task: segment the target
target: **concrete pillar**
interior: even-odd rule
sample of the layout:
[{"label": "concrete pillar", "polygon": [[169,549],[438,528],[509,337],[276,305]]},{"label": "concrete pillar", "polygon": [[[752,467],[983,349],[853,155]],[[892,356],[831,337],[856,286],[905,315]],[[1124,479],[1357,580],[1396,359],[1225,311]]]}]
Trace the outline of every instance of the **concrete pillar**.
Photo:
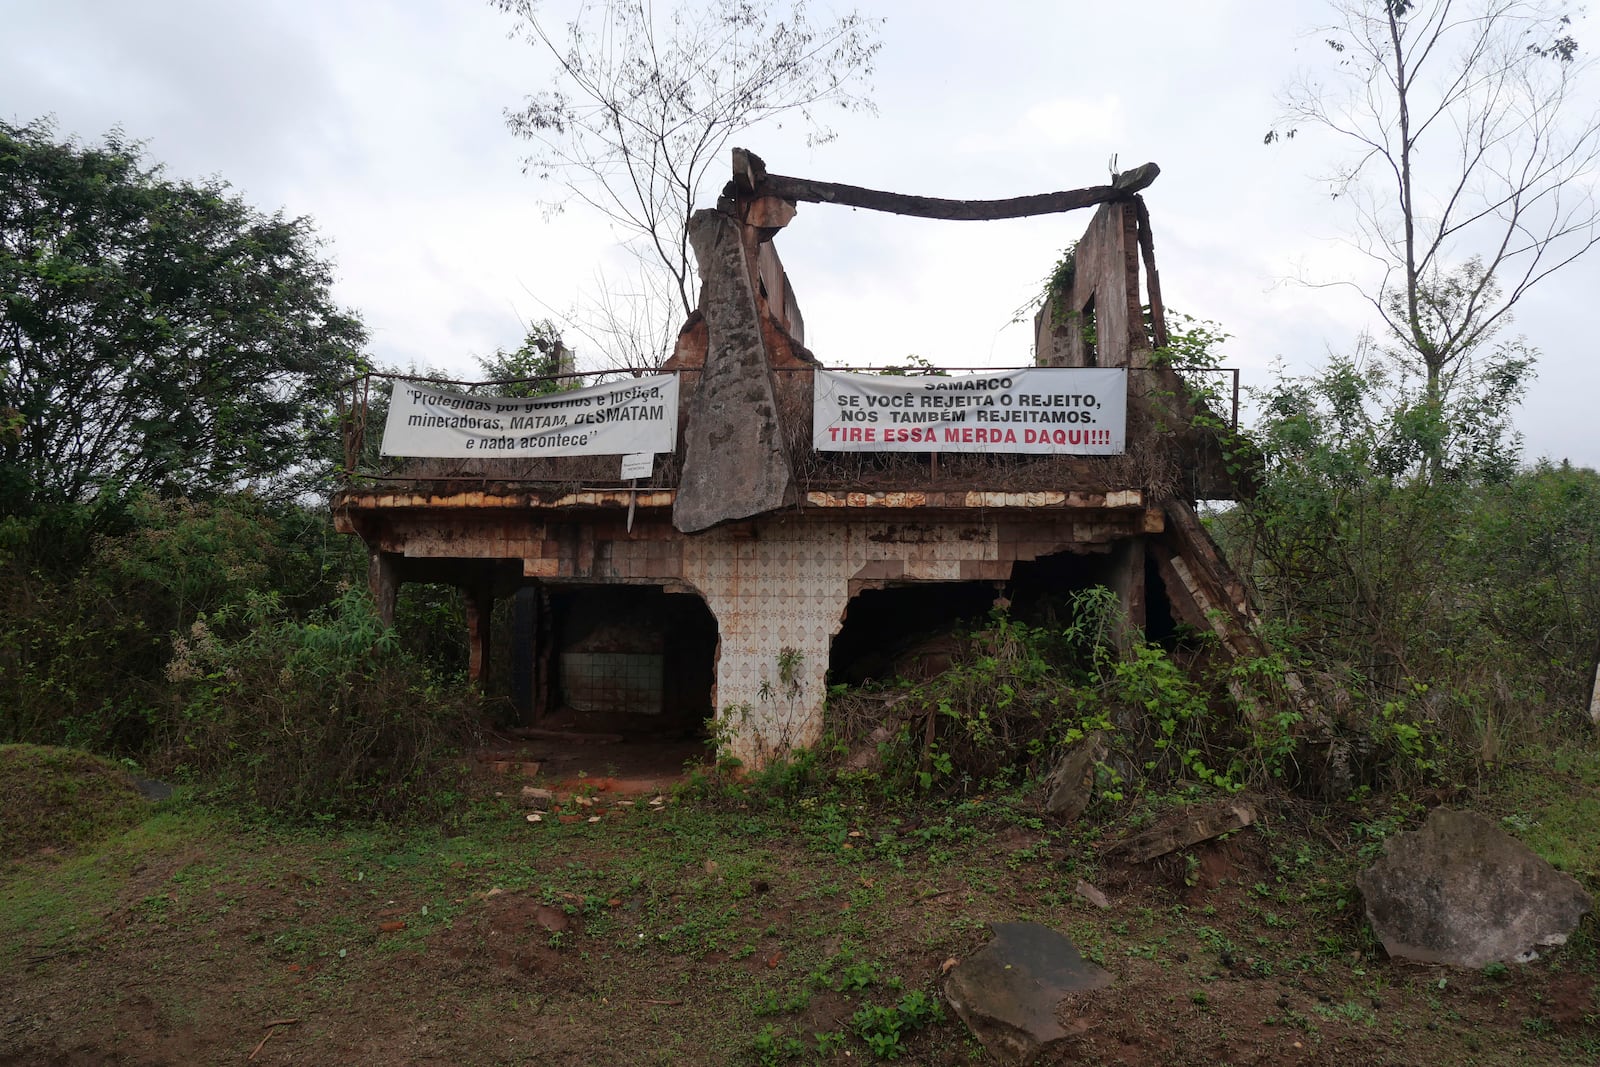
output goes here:
[{"label": "concrete pillar", "polygon": [[540,589],[529,586],[517,590],[512,601],[512,613],[510,662],[511,666],[511,698],[513,706],[525,724],[533,721],[537,703],[535,695],[540,679],[538,655],[540,640]]},{"label": "concrete pillar", "polygon": [[758,769],[795,748],[815,746],[822,737],[826,681],[832,639],[840,627],[848,597],[847,579],[838,560],[845,555],[843,535],[837,528],[768,529],[763,540],[744,546],[718,534],[685,543],[684,576],[701,595],[716,621],[719,640],[715,670],[714,709],[727,754],[739,758],[747,770]]},{"label": "concrete pillar", "polygon": [[491,625],[494,600],[492,589],[485,585],[466,588],[466,620],[468,631],[469,653],[469,680],[482,687],[489,662]]},{"label": "concrete pillar", "polygon": [[1121,541],[1112,549],[1108,585],[1116,595],[1121,610],[1116,635],[1118,647],[1125,650],[1143,638],[1146,625],[1146,562],[1145,541],[1136,537]]},{"label": "concrete pillar", "polygon": [[752,622],[736,605],[707,596],[707,602],[718,622],[719,640],[715,684],[715,716],[727,742],[723,754],[738,758],[746,770],[757,770],[796,749],[814,747],[822,738],[827,669],[832,631],[823,631],[819,640],[806,633],[788,646],[762,636],[759,622]]},{"label": "concrete pillar", "polygon": [[372,548],[369,552],[369,588],[379,620],[388,627],[394,625],[396,601],[399,583],[397,575],[394,555]]}]

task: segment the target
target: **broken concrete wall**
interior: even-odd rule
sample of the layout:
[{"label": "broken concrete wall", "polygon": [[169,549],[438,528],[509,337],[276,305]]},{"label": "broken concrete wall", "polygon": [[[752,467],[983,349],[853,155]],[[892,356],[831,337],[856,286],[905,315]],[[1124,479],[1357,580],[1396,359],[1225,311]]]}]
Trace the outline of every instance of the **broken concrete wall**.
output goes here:
[{"label": "broken concrete wall", "polygon": [[[1174,615],[1200,632],[1209,632],[1217,638],[1226,657],[1233,662],[1247,662],[1267,658],[1269,650],[1259,631],[1257,617],[1245,587],[1189,503],[1171,499],[1164,504],[1165,520],[1163,536],[1151,539],[1147,546],[1154,559]],[[1313,705],[1297,673],[1288,670],[1281,681],[1287,697],[1296,706],[1305,729],[1323,729],[1329,724],[1323,710]],[[1232,685],[1235,698],[1248,717],[1255,720],[1265,713],[1239,684]]]},{"label": "broken concrete wall", "polygon": [[1115,202],[1101,205],[1074,249],[1074,264],[1068,284],[1047,299],[1035,318],[1037,365],[1051,367],[1145,367],[1150,343],[1144,329],[1139,280],[1139,257],[1136,216],[1131,202]]},{"label": "broken concrete wall", "polygon": [[798,492],[779,423],[768,354],[763,337],[763,315],[755,292],[756,278],[742,223],[722,211],[700,211],[691,219],[690,234],[702,277],[701,308],[709,333],[704,373],[688,401],[683,464],[674,511],[674,524],[685,533],[700,532],[725,522],[748,518],[794,503]]},{"label": "broken concrete wall", "polygon": [[1596,728],[1600,730],[1600,652],[1597,653],[1590,698],[1588,705],[1588,718]]},{"label": "broken concrete wall", "polygon": [[1265,647],[1254,630],[1254,613],[1245,589],[1192,507],[1184,501],[1168,501],[1165,507],[1166,519],[1164,535],[1150,545],[1176,615],[1197,630],[1215,632],[1234,657],[1253,658],[1265,655]]},{"label": "broken concrete wall", "polygon": [[1152,340],[1145,326],[1141,280],[1141,227],[1154,266],[1153,238],[1141,216],[1142,202],[1135,199],[1102,204],[1075,247],[1073,270],[1035,315],[1035,363],[1041,367],[1129,367],[1128,432],[1129,451],[1123,465],[1142,474],[1140,480],[1124,482],[1188,500],[1236,498],[1235,469],[1248,464],[1227,462],[1215,427],[1223,424],[1216,413],[1206,411],[1190,384],[1169,367],[1152,360]]},{"label": "broken concrete wall", "polygon": [[777,325],[798,344],[804,345],[804,321],[789,278],[771,240],[760,243],[757,261],[760,287],[759,294]]},{"label": "broken concrete wall", "polygon": [[[479,559],[519,560],[524,577],[549,582],[552,588],[603,583],[650,584],[701,595],[716,621],[720,647],[716,667],[715,705],[731,738],[729,752],[756,767],[789,748],[819,741],[831,644],[855,593],[901,582],[1003,581],[1015,563],[1159,532],[1163,519],[1134,492],[1081,500],[1062,494],[1010,498],[1001,493],[902,494],[896,501],[864,494],[815,494],[805,510],[720,526],[690,538],[676,534],[659,505],[628,528],[621,513],[575,515],[562,522],[526,511],[468,517],[418,511],[390,513],[368,539],[402,553],[407,564],[467,565]],[[780,676],[780,661],[792,665],[792,688]],[[341,526],[355,528],[347,515]]]},{"label": "broken concrete wall", "polygon": [[[1131,525],[1144,526],[1143,509],[1117,524],[1085,517],[1081,522],[1022,521],[974,518],[958,522],[841,522],[785,516],[761,520],[746,530],[736,526],[687,540],[683,546],[683,579],[701,591],[718,620],[722,644],[718,668],[717,706],[734,732],[733,753],[751,765],[760,765],[788,747],[812,745],[821,739],[829,650],[854,593],[886,582],[992,580],[1008,579],[1013,563],[1128,532]],[[798,691],[787,693],[779,677],[779,658],[786,649],[796,653]]]}]

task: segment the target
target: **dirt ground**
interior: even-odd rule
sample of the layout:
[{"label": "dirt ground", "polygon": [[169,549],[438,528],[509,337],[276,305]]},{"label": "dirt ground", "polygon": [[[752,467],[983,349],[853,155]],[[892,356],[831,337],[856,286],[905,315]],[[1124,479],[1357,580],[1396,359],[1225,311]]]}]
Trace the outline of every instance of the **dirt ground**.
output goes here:
[{"label": "dirt ground", "polygon": [[[939,1001],[943,970],[989,940],[988,922],[1029,919],[1058,929],[1115,978],[1110,988],[1068,998],[1058,1014],[1070,1037],[1039,1061],[1054,1064],[1591,1064],[1600,1061],[1600,1005],[1592,918],[1568,946],[1533,964],[1463,971],[1386,960],[1366,930],[1350,878],[1377,825],[1268,802],[1259,825],[1146,865],[1109,865],[1097,857],[1129,824],[1059,827],[1041,821],[1025,795],[884,807],[835,793],[770,800],[700,786],[678,794],[608,788],[605,779],[643,781],[649,768],[618,760],[528,772],[538,753],[519,749],[520,759],[486,759],[473,813],[450,827],[310,831],[261,828],[173,799],[98,846],[33,854],[0,870],[0,1064],[752,1064],[876,1062],[862,1012],[892,1008],[915,990]],[[882,1053],[916,1064],[988,1063],[987,1054],[950,1010],[908,1023]],[[557,785],[557,805],[530,822],[522,786]],[[1076,891],[1081,879],[1105,892],[1104,910]]]}]

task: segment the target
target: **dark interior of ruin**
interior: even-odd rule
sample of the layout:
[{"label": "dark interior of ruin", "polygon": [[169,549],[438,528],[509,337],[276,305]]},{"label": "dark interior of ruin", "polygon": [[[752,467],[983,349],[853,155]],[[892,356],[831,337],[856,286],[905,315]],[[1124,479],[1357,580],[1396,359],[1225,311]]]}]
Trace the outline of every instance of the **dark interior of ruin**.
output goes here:
[{"label": "dark interior of ruin", "polygon": [[[918,582],[864,590],[851,599],[844,623],[831,644],[829,668],[830,684],[886,683],[896,679],[915,682],[930,678],[949,667],[962,648],[961,631],[981,625],[995,605],[1004,603],[1015,618],[1034,625],[1060,626],[1074,609],[1073,594],[1108,583],[1112,565],[1110,554],[1062,552],[1015,564],[1009,581]],[[1145,559],[1145,638],[1170,648],[1177,644],[1181,633],[1154,560]]]},{"label": "dark interior of ruin", "polygon": [[552,588],[541,598],[534,588],[520,594],[512,622],[512,696],[522,723],[548,729],[642,739],[679,740],[704,737],[705,722],[711,717],[717,636],[716,622],[702,600],[693,594],[669,592],[656,585],[595,585]]},{"label": "dark interior of ruin", "polygon": [[856,685],[869,681],[886,682],[896,677],[922,681],[948,666],[953,649],[949,633],[982,620],[992,607],[999,592],[994,582],[971,581],[907,584],[864,590],[851,600],[842,627],[833,640],[830,653],[829,682]]}]

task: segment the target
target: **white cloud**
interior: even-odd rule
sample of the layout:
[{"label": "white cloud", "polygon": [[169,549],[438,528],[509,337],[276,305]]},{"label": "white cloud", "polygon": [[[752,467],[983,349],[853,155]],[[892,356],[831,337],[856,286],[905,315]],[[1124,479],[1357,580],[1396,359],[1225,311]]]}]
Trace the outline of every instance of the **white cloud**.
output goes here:
[{"label": "white cloud", "polygon": [[[64,131],[92,140],[117,123],[181,178],[221,174],[261,209],[311,215],[339,261],[338,298],[363,314],[381,362],[429,364],[470,373],[473,356],[519,342],[524,321],[570,305],[612,259],[609,229],[578,210],[547,222],[537,203],[546,190],[519,171],[522,148],[505,129],[501,111],[541,85],[542,61],[527,45],[506,39],[507,18],[478,1],[283,0],[252,5],[166,0],[117,5],[94,0],[10,0],[0,46],[0,108],[12,122],[55,112]],[[833,114],[839,141],[813,151],[792,126],[741,137],[777,171],[929,195],[984,199],[1101,183],[1113,152],[1123,168],[1154,159],[1164,172],[1147,193],[1168,304],[1220,322],[1235,335],[1228,357],[1254,375],[1277,355],[1304,369],[1348,343],[1366,320],[1362,308],[1330,291],[1274,284],[1301,263],[1324,277],[1360,267],[1327,239],[1341,226],[1311,174],[1329,162],[1311,141],[1262,147],[1275,91],[1294,70],[1301,31],[1317,22],[1324,5],[1313,0],[1274,5],[1149,0],[1138,11],[1139,52],[1129,55],[1127,9],[1052,1],[990,6],[978,20],[962,6],[875,0],[869,13],[889,15],[877,77],[878,115]],[[1003,223],[937,223],[807,204],[779,240],[818,355],[826,361],[893,362],[914,351],[947,364],[1014,364],[1028,358],[1028,330],[1005,325],[1087,221],[1087,212]],[[1600,464],[1588,403],[1598,384],[1586,311],[1600,285],[1600,255],[1557,276],[1521,309],[1516,325],[1544,354],[1524,415],[1531,449]],[[564,19],[561,0],[545,0],[549,11]]]},{"label": "white cloud", "polygon": [[1118,140],[1126,136],[1125,110],[1121,98],[1110,93],[1094,97],[1060,97],[1033,104],[1002,128],[965,134],[956,141],[955,150],[965,154],[1027,152],[1074,147],[1115,148]]}]

